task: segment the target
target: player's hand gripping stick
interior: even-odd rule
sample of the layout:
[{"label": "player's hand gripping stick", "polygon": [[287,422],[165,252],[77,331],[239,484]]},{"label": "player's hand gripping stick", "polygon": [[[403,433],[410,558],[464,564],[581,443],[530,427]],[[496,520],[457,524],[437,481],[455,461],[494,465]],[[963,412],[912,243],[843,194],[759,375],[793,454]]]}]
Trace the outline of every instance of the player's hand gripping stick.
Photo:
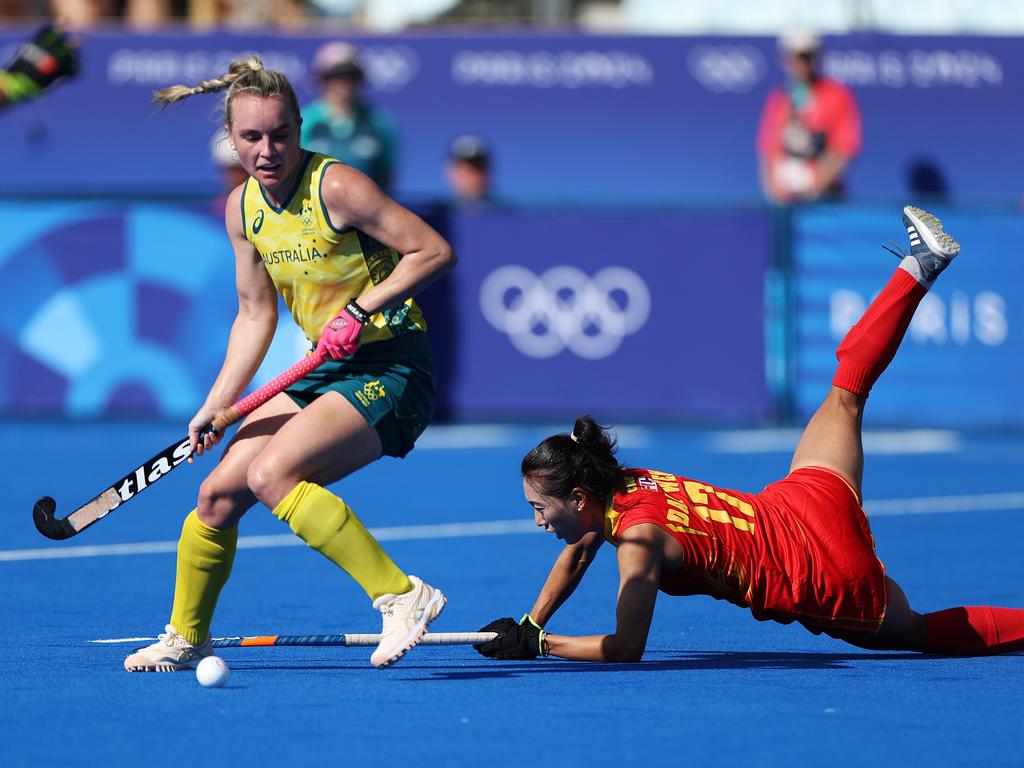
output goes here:
[{"label": "player's hand gripping stick", "polygon": [[[96,497],[63,519],[55,518],[56,502],[52,497],[44,496],[37,501],[33,510],[33,520],[40,533],[51,539],[60,540],[72,537],[104,517],[114,509],[133,498],[191,456],[190,438],[186,436],[168,447],[117,481]],[[219,434],[321,365],[326,358],[315,352],[220,413],[203,432],[213,431]]]},{"label": "player's hand gripping stick", "polygon": [[547,655],[544,645],[545,631],[526,613],[518,624],[510,617],[494,620],[479,631],[498,633],[494,639],[481,644],[475,644],[474,648],[483,656],[502,660],[531,660],[543,655]]},{"label": "player's hand gripping stick", "polygon": [[359,346],[359,334],[370,315],[353,300],[348,303],[343,311],[325,325],[319,340],[316,352],[335,359],[341,359],[352,355]]}]

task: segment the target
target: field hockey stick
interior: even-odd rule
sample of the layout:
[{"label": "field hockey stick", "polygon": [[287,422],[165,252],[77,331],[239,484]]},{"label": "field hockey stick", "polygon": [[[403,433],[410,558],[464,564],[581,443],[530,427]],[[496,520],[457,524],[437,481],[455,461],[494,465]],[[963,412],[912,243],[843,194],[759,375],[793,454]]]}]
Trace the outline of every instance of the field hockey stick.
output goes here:
[{"label": "field hockey stick", "polygon": [[[381,634],[330,634],[326,635],[295,635],[232,637],[216,638],[211,641],[214,648],[235,647],[260,647],[283,646],[299,647],[306,646],[339,646],[343,647],[376,646],[380,644]],[[497,633],[489,632],[466,632],[462,633],[426,633],[417,645],[474,645],[490,641],[497,637]]]},{"label": "field hockey stick", "polygon": [[[55,518],[56,502],[52,497],[44,496],[36,502],[33,511],[33,521],[38,531],[49,539],[58,540],[71,538],[98,521],[122,504],[133,498],[191,456],[190,437],[186,435],[114,483],[110,487],[63,519]],[[200,440],[208,433],[222,435],[226,429],[308,374],[324,362],[327,356],[314,354],[308,356],[220,413],[200,432]]]},{"label": "field hockey stick", "polygon": [[[339,647],[378,646],[382,636],[378,634],[325,634],[323,635],[292,635],[233,637],[213,638],[211,642],[214,648],[237,647],[267,647],[278,646],[301,647],[326,646]],[[497,632],[460,632],[458,633],[425,633],[418,645],[475,645],[490,641],[497,637]],[[155,640],[157,638],[122,638],[111,640],[95,640],[90,642],[96,643],[112,644]]]}]

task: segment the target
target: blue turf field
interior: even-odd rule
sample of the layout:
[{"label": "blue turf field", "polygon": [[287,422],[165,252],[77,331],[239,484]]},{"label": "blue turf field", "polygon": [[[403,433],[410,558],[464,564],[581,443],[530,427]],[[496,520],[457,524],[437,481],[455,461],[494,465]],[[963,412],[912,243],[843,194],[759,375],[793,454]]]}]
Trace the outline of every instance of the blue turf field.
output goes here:
[{"label": "blue turf field", "polygon": [[[588,765],[1024,765],[1024,657],[954,659],[861,651],[791,626],[756,622],[743,610],[705,598],[660,598],[645,661],[638,665],[592,665],[547,659],[530,662],[492,662],[465,647],[416,649],[390,671],[368,666],[369,648],[221,650],[234,672],[227,689],[203,690],[191,674],[128,675],[120,662],[131,646],[91,645],[88,640],[156,634],[168,616],[175,568],[171,544],[150,553],[112,555],[106,545],[174,541],[202,474],[186,465],[70,543],[50,543],[36,533],[29,518],[33,501],[46,492],[58,498],[58,513],[64,515],[178,436],[179,425],[26,423],[0,424],[0,450],[9,496],[1,521],[0,764],[4,766],[237,764],[386,766],[449,765],[511,766]],[[474,630],[499,615],[519,616],[529,608],[560,542],[529,532],[530,512],[521,499],[517,466],[522,453],[552,429],[540,427],[436,427],[407,459],[382,461],[336,488],[371,527],[381,530],[398,564],[444,588],[450,602],[434,631]],[[1016,436],[926,432],[869,434],[865,493],[881,557],[919,611],[979,603],[1024,607],[1024,442]],[[379,620],[358,587],[315,553],[300,546],[252,546],[240,550],[213,627],[218,634],[378,632]],[[726,433],[642,428],[623,429],[621,457],[629,463],[676,471],[723,486],[754,490],[786,473],[794,435],[788,432]],[[605,548],[579,591],[550,625],[554,631],[589,633],[611,629],[616,586],[613,551]],[[399,530],[398,525],[527,520],[520,532],[423,538],[446,529]],[[243,538],[288,533],[268,512],[257,507],[241,525]],[[84,545],[99,549],[50,560],[41,555]],[[244,538],[251,546],[279,542]]]}]

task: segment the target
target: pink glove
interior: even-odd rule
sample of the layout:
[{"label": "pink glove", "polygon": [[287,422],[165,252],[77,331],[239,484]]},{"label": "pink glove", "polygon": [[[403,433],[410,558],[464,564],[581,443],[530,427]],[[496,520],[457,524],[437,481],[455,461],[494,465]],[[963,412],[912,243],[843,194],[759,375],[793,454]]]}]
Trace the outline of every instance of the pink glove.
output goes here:
[{"label": "pink glove", "polygon": [[359,335],[364,324],[370,315],[352,300],[340,314],[326,324],[321,334],[316,350],[316,356],[340,359],[353,355],[359,345]]}]

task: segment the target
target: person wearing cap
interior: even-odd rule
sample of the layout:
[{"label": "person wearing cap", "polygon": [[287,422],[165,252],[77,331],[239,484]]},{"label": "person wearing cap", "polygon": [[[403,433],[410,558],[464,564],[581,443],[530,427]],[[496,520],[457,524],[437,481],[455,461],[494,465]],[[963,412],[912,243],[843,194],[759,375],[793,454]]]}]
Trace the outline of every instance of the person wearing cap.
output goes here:
[{"label": "person wearing cap", "polygon": [[491,202],[491,153],[487,144],[482,137],[472,134],[463,134],[456,137],[450,144],[445,172],[447,182],[456,203],[460,205],[479,205]]},{"label": "person wearing cap", "polygon": [[357,48],[349,43],[335,41],[323,45],[314,56],[311,69],[320,86],[321,98],[303,108],[303,121],[301,129],[301,145],[307,149],[333,157],[365,173],[384,190],[389,190],[394,175],[396,160],[397,139],[393,121],[389,113],[366,102],[360,92],[365,76]]},{"label": "person wearing cap", "polygon": [[776,204],[841,198],[843,194],[843,175],[861,147],[861,118],[855,98],[847,86],[822,74],[820,66],[821,42],[817,36],[803,31],[790,31],[778,40],[787,81],[770,92],[762,112],[757,140],[761,184],[766,196]]}]

